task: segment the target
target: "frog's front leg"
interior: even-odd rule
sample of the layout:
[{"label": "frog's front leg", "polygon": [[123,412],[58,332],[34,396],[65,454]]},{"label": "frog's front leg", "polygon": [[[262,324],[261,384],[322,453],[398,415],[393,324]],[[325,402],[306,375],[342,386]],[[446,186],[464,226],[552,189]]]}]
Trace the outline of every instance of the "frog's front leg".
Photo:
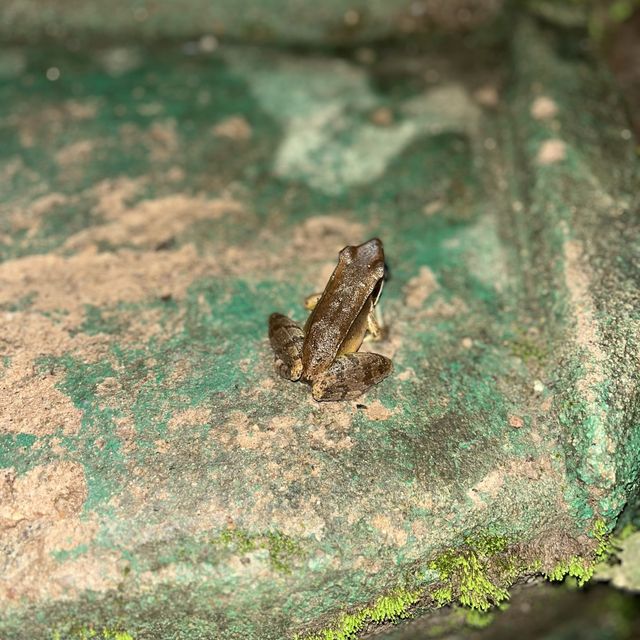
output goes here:
[{"label": "frog's front leg", "polygon": [[[382,336],[382,330],[376,316],[375,308],[373,307],[367,317],[367,335],[365,339],[369,338],[375,341],[380,340]],[[306,297],[304,301],[304,307],[311,312],[315,307],[322,294],[323,293],[315,293]]]},{"label": "frog's front leg", "polygon": [[391,360],[379,354],[363,352],[358,352],[344,355],[337,357],[331,366],[313,380],[312,395],[316,401],[329,401],[350,400],[359,396],[370,387],[380,382],[392,372],[393,368]]},{"label": "frog's front leg", "polygon": [[275,367],[278,373],[284,378],[294,381],[298,380],[302,373],[302,349],[304,338],[303,329],[284,314],[272,313],[269,319],[269,339],[275,355]]},{"label": "frog's front leg", "polygon": [[312,311],[315,307],[317,303],[322,295],[322,293],[315,293],[306,297],[304,301],[304,306],[307,310]]},{"label": "frog's front leg", "polygon": [[372,340],[379,340],[382,336],[382,329],[379,324],[375,314],[375,307],[367,317],[367,330]]}]

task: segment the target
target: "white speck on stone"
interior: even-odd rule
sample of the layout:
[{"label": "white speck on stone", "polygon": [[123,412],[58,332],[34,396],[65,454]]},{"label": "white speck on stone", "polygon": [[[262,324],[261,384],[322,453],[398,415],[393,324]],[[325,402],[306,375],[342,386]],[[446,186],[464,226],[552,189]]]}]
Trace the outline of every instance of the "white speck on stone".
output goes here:
[{"label": "white speck on stone", "polygon": [[497,149],[496,148],[497,144],[494,138],[486,138],[484,141],[484,148],[489,151]]},{"label": "white speck on stone", "polygon": [[566,143],[559,139],[554,138],[544,141],[541,145],[536,158],[536,162],[540,165],[548,165],[557,163],[566,159]]},{"label": "white speck on stone", "polygon": [[99,53],[98,58],[101,64],[108,74],[114,77],[119,77],[139,67],[142,62],[142,57],[140,52],[137,48],[131,47],[113,47]]},{"label": "white speck on stone", "polygon": [[477,103],[486,108],[494,108],[498,106],[499,102],[499,94],[497,88],[492,85],[484,85],[476,90],[473,94],[473,97]]},{"label": "white speck on stone", "polygon": [[466,349],[470,349],[473,345],[473,341],[472,339],[468,337],[464,337],[461,342],[462,347]]},{"label": "white speck on stone", "polygon": [[430,202],[425,205],[422,210],[424,215],[428,217],[432,216],[441,211],[444,205],[443,201],[439,199]]},{"label": "white speck on stone", "polygon": [[532,117],[537,120],[545,120],[550,119],[556,116],[558,112],[558,106],[552,99],[547,96],[541,96],[536,98],[532,104],[530,110]]},{"label": "white speck on stone", "polygon": [[344,23],[348,26],[352,27],[356,26],[360,23],[361,17],[359,12],[353,9],[350,9],[344,13]]},{"label": "white speck on stone", "polygon": [[533,389],[536,394],[539,394],[543,392],[545,387],[544,386],[543,382],[539,380],[535,380],[533,384]]},{"label": "white speck on stone", "polygon": [[219,43],[216,37],[211,34],[207,34],[202,36],[199,41],[199,47],[201,51],[206,53],[210,53],[214,51],[218,48]]}]

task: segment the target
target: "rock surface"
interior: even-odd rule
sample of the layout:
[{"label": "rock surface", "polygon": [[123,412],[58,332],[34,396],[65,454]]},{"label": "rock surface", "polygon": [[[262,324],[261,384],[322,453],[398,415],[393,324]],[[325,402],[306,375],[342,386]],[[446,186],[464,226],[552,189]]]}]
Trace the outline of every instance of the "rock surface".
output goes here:
[{"label": "rock surface", "polygon": [[[345,57],[224,46],[213,52],[202,48],[117,46],[77,52],[6,46],[2,59],[0,177],[0,468],[0,638],[82,638],[93,628],[107,637],[270,640],[337,627],[343,612],[359,612],[401,587],[430,605],[430,590],[442,581],[442,556],[477,540],[498,540],[522,560],[519,570],[552,571],[561,561],[593,552],[596,522],[612,526],[640,475],[638,412],[638,164],[622,112],[607,77],[572,38],[522,18],[505,47],[478,50],[459,40],[435,49],[419,44]],[[369,347],[394,359],[395,373],[356,403],[315,404],[306,386],[286,382],[274,375],[265,319],[275,310],[303,319],[302,299],[325,283],[340,248],[374,236],[383,239],[391,273],[380,304],[386,339]],[[503,588],[515,575],[508,572],[493,578]]]},{"label": "rock surface", "polygon": [[208,48],[214,45],[216,36],[247,42],[291,43],[313,45],[366,43],[373,40],[407,35],[419,32],[448,31],[465,32],[493,23],[503,12],[504,0],[371,0],[357,4],[343,0],[326,0],[316,3],[305,0],[195,0],[177,3],[172,0],[156,0],[152,3],[138,0],[113,0],[107,4],[93,0],[5,0],[0,6],[0,36],[12,40],[37,40],[44,37],[65,41],[91,42],[93,38],[132,39],[148,39],[184,37],[198,39],[207,34],[202,42]]}]

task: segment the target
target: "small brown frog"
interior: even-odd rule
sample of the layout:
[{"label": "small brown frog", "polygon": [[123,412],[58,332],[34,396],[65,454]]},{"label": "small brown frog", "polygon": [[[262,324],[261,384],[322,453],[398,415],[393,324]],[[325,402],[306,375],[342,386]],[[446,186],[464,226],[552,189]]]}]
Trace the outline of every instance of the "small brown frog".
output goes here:
[{"label": "small brown frog", "polygon": [[312,385],[312,396],[318,401],[333,401],[354,399],[389,375],[393,369],[392,361],[381,354],[358,352],[367,331],[376,339],[381,333],[373,311],[383,288],[385,269],[382,242],[375,238],[357,246],[348,246],[340,251],[338,263],[322,294],[308,297],[306,305],[311,311],[303,329],[284,314],[274,313],[269,317],[269,337],[275,356],[275,368],[282,377],[293,381],[302,380]]}]

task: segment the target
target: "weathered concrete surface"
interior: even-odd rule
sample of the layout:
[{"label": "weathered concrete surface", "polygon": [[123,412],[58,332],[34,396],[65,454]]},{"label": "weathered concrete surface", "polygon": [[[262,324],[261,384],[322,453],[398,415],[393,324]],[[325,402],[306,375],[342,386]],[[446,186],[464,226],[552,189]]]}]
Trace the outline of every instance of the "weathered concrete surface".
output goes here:
[{"label": "weathered concrete surface", "polygon": [[[82,638],[89,628],[141,638],[276,639],[334,627],[343,611],[356,612],[399,587],[420,592],[424,607],[441,579],[429,563],[469,538],[498,540],[521,559],[516,572],[552,570],[560,560],[591,552],[596,521],[611,526],[638,481],[640,453],[638,418],[638,161],[609,81],[571,38],[522,20],[508,48],[483,51],[457,43],[449,49],[380,50],[371,60],[229,47],[187,55],[178,46],[105,48],[93,53],[7,47],[2,58],[0,177],[1,432],[0,459],[0,638]],[[275,309],[303,319],[302,298],[322,286],[342,245],[381,236],[392,272],[380,305],[389,335],[374,349],[393,358],[396,373],[356,404],[317,405],[306,388],[276,378],[266,337],[266,317]],[[511,569],[491,578],[502,587],[516,576]]]}]

